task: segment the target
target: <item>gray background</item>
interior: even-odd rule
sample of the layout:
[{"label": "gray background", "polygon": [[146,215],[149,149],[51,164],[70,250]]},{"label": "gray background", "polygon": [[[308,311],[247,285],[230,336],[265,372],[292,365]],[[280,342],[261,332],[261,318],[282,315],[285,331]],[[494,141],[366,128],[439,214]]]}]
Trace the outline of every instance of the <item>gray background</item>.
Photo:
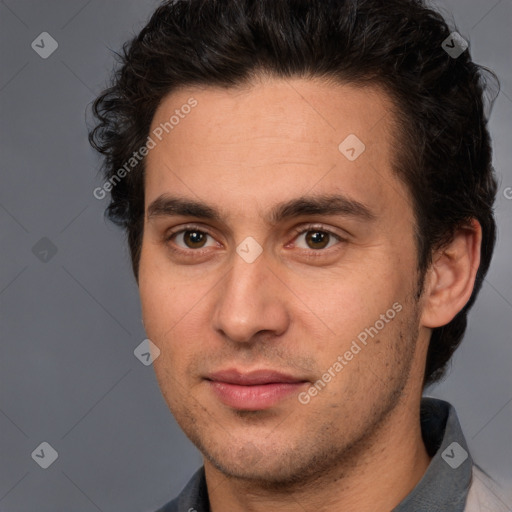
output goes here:
[{"label": "gray background", "polygon": [[[102,219],[106,200],[96,200],[91,193],[99,183],[99,159],[88,145],[85,110],[104,85],[114,62],[111,50],[119,50],[123,42],[141,29],[157,5],[157,0],[55,0],[51,1],[7,0],[0,2],[1,73],[0,77],[1,143],[0,231],[1,243],[0,296],[0,510],[4,512],[109,511],[150,512],[177,494],[203,460],[176,424],[161,395],[151,367],[142,365],[132,352],[144,338],[138,296],[122,232]],[[512,186],[510,133],[512,129],[511,1],[450,0],[440,4],[456,21],[458,31],[469,41],[474,61],[496,70],[503,87],[495,105],[490,127],[494,143],[494,162],[501,184],[496,206],[499,237],[493,263],[480,296],[472,312],[466,338],[455,357],[449,378],[427,393],[455,404],[474,459],[509,490],[501,497],[512,504],[512,385],[511,374],[512,286],[510,256],[512,249],[512,200],[505,198],[506,188]],[[48,469],[41,469],[30,455],[43,440],[51,444],[60,456]],[[60,44],[54,54],[43,60],[30,46],[42,31],[49,32]],[[58,251],[44,256],[36,245],[45,236]]]}]

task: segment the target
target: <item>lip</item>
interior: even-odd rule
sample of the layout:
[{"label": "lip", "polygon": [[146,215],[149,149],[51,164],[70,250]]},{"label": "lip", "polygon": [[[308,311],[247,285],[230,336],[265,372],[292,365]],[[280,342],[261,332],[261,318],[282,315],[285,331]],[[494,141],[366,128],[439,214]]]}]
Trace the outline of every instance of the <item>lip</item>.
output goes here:
[{"label": "lip", "polygon": [[244,373],[236,369],[229,369],[210,374],[206,378],[210,387],[219,400],[226,405],[235,409],[253,411],[267,409],[278,404],[283,399],[299,391],[308,381],[303,379],[272,370],[262,369]]},{"label": "lip", "polygon": [[244,386],[261,385],[279,383],[293,383],[304,382],[307,380],[298,377],[294,377],[277,371],[265,369],[255,370],[248,372],[243,372],[236,369],[228,369],[209,374],[206,378],[208,380]]}]

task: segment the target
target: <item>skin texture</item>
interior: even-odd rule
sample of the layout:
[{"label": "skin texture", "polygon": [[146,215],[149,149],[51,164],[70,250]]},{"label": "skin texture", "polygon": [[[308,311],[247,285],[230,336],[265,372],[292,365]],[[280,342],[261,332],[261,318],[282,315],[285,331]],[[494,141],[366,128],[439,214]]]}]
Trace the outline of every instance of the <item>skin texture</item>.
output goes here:
[{"label": "skin texture", "polygon": [[[162,394],[181,428],[203,454],[212,511],[390,511],[414,488],[431,462],[420,435],[419,410],[425,361],[431,329],[449,322],[470,298],[479,261],[480,227],[476,221],[457,233],[452,243],[439,251],[426,277],[424,294],[417,300],[418,280],[413,211],[408,191],[390,170],[400,135],[393,122],[392,103],[381,89],[303,79],[263,79],[243,89],[189,88],[168,94],[154,115],[151,130],[164,122],[192,96],[199,103],[149,153],[146,161],[145,206],[165,193],[205,203],[221,211],[220,222],[187,216],[146,215],[138,281],[146,333],[162,352],[153,364]],[[397,302],[402,308],[343,368],[306,406],[294,394],[265,410],[241,411],[219,402],[204,377],[211,372],[234,367],[244,372],[264,368],[277,370],[308,381],[300,391],[308,391],[350,347],[364,329],[374,325]],[[271,225],[265,218],[275,205],[301,196],[340,193],[365,204],[375,215],[374,221],[345,215],[303,215]],[[350,134],[356,134],[367,148],[355,161],[349,161],[337,147]],[[248,264],[235,250],[248,237],[253,237],[264,250],[254,262]],[[165,239],[191,223],[206,234],[203,240],[183,233]],[[326,229],[341,237],[330,236],[318,243]]]}]

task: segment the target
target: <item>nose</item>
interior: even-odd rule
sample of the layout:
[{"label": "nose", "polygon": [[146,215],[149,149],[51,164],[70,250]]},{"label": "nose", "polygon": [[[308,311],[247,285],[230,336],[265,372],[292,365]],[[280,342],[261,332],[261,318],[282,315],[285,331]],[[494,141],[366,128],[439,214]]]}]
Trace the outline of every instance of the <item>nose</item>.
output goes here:
[{"label": "nose", "polygon": [[249,262],[236,254],[231,269],[216,289],[217,297],[213,320],[213,328],[227,339],[239,344],[249,344],[257,338],[257,334],[264,332],[268,335],[279,336],[285,332],[289,324],[289,312],[286,301],[291,295],[283,281],[277,277],[277,272],[269,266],[268,259],[264,251],[255,261]]}]

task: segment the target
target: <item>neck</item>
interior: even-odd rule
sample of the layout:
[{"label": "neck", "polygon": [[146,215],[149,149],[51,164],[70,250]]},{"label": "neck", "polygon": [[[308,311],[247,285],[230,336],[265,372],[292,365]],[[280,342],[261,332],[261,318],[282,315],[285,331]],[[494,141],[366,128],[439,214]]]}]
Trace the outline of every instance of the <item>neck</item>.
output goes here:
[{"label": "neck", "polygon": [[386,512],[393,509],[413,490],[424,474],[431,460],[422,441],[420,421],[420,395],[414,400],[409,396],[402,401],[372,435],[372,440],[361,443],[365,450],[355,448],[334,467],[313,482],[303,482],[291,489],[271,489],[260,482],[242,481],[238,479],[228,478],[205,459],[205,471],[211,512],[265,512],[269,510],[292,512],[302,512],[313,509],[319,512],[339,510],[346,512]]}]

